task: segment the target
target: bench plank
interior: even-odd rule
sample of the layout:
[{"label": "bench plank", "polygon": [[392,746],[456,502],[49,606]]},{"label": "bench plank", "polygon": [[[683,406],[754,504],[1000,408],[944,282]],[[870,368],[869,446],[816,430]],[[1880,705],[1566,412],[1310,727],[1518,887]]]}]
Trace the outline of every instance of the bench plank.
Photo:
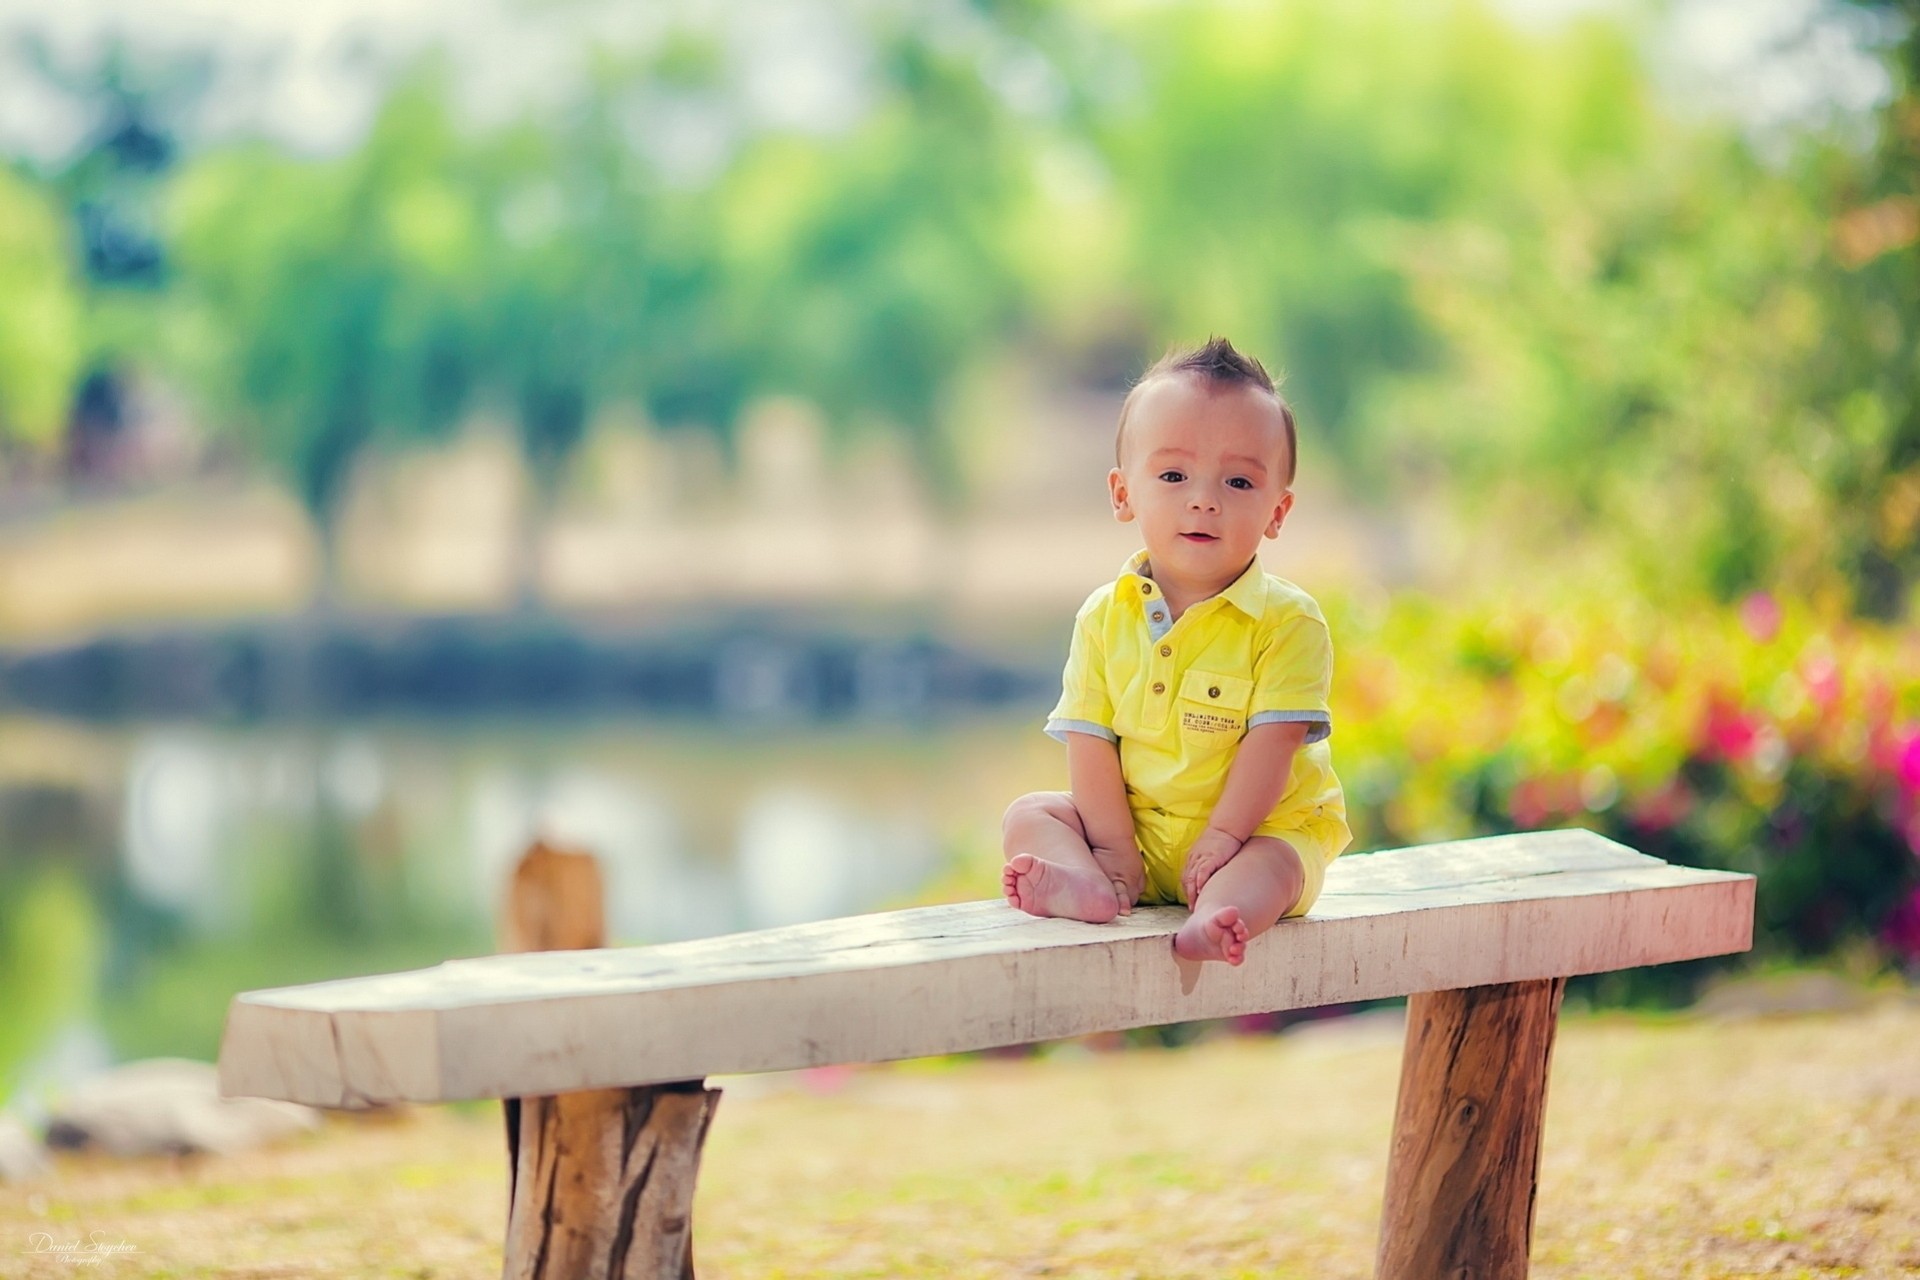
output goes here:
[{"label": "bench plank", "polygon": [[1167,940],[1187,915],[1181,908],[1144,908],[1107,926],[1032,918],[998,901],[913,909],[658,946],[459,959],[425,970],[242,994],[231,1005],[220,1061],[223,1092],[334,1106],[534,1095],[978,1049],[1106,1030],[1604,971],[1741,951],[1751,947],[1753,877],[1670,865],[1581,829],[1507,836],[1340,857],[1310,917],[1284,922],[1252,943],[1241,968],[1176,962]]}]

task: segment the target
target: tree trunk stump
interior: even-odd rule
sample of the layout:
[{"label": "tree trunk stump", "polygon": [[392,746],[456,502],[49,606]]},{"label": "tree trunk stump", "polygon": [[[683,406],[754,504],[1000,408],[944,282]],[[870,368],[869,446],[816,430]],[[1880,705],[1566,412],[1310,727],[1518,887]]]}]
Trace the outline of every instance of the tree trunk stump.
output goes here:
[{"label": "tree trunk stump", "polygon": [[1378,1280],[1523,1280],[1527,1273],[1538,1181],[1541,1131],[1550,1058],[1565,981],[1564,977],[1418,994],[1409,999],[1407,1036],[1387,1180],[1377,1271]]},{"label": "tree trunk stump", "polygon": [[[509,1179],[508,1229],[503,1274],[505,1280],[692,1280],[691,1215],[700,1153],[721,1093],[696,1080],[629,1089],[583,1090],[554,1096],[504,1099]],[[591,855],[564,852],[536,842],[515,868],[502,923],[503,950],[518,951],[593,948],[605,945],[602,879]]]},{"label": "tree trunk stump", "polygon": [[695,1081],[651,1087],[587,1091],[518,1100],[519,1136],[510,1146],[516,1167],[509,1216],[504,1276],[509,1280],[693,1280],[691,1213],[701,1147],[720,1095]]}]

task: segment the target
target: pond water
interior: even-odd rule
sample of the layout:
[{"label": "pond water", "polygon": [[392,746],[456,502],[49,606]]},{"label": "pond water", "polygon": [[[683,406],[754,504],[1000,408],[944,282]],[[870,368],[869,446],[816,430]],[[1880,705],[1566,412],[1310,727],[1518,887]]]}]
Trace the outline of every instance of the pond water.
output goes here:
[{"label": "pond water", "polygon": [[493,950],[499,900],[510,865],[535,837],[597,854],[606,876],[610,935],[619,943],[652,943],[791,923],[924,901],[993,897],[999,812],[1019,791],[1064,784],[1064,759],[1026,711],[948,717],[928,725],[723,730],[665,721],[354,725],[223,729],[188,723],[94,726],[53,719],[0,719],[0,1096],[31,1112],[56,1082],[112,1061],[159,1054],[214,1058],[227,1001],[240,990],[423,965]]}]

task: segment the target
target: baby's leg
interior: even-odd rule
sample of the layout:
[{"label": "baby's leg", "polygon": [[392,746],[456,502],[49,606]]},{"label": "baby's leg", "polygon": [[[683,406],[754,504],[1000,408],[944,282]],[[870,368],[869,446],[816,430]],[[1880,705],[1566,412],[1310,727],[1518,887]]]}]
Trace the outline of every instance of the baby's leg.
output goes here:
[{"label": "baby's leg", "polygon": [[1299,899],[1307,884],[1299,853],[1288,842],[1275,837],[1256,836],[1248,840],[1236,856],[1207,880],[1193,905],[1192,914],[1173,940],[1176,953],[1188,960],[1223,960],[1232,965],[1243,963],[1246,941],[1272,927]]},{"label": "baby's leg", "polygon": [[1009,807],[1003,822],[1003,894],[1011,904],[1031,914],[1105,923],[1130,907],[1139,887],[1128,887],[1101,865],[1089,845],[1083,823],[1070,795],[1059,792],[1037,792],[1019,798]]}]

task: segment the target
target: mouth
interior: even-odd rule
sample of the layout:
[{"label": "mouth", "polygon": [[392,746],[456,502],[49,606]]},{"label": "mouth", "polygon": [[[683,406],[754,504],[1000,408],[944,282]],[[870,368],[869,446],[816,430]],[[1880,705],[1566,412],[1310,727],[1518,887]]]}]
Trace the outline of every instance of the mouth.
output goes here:
[{"label": "mouth", "polygon": [[1179,535],[1183,540],[1195,543],[1204,544],[1212,543],[1219,540],[1216,535],[1194,532],[1184,532]]}]

